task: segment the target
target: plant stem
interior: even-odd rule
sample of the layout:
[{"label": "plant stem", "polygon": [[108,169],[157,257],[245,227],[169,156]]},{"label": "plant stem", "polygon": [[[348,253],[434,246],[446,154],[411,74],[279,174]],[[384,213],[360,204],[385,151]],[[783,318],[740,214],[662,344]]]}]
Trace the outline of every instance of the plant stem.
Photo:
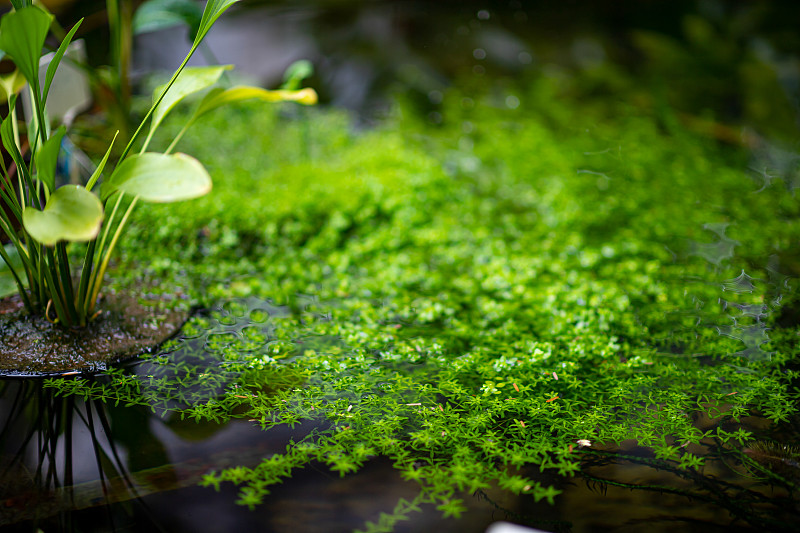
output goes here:
[{"label": "plant stem", "polygon": [[144,153],[149,145],[156,128],[151,125],[151,129],[149,131],[147,136],[146,137],[141,149],[139,153]]},{"label": "plant stem", "polygon": [[[21,261],[23,262],[23,266],[28,270],[32,267],[30,259],[25,248],[19,240],[13,230],[13,227],[10,220],[2,210],[0,210],[0,230],[4,231],[9,237],[11,242],[16,248]],[[9,263],[9,268],[11,267]]]},{"label": "plant stem", "polygon": [[15,269],[12,267],[10,257],[8,256],[4,246],[0,245],[0,255],[7,265],[13,276],[18,289],[18,291],[22,298],[25,306],[29,313],[33,313],[33,308],[25,290],[25,288]]},{"label": "plant stem", "polygon": [[92,270],[97,239],[90,241],[85,255],[76,301],[76,305],[79,315],[84,319],[86,319],[88,312],[86,298],[88,290],[90,278],[92,277]]},{"label": "plant stem", "polygon": [[[172,76],[164,90],[158,99],[150,108],[126,146],[119,160],[120,161],[124,160],[141,131],[144,126],[171,87],[190,59],[200,43],[198,42],[193,44],[189,52]],[[153,132],[152,128],[148,135],[148,138],[145,143],[145,149],[149,141],[149,140],[154,132]]]},{"label": "plant stem", "polygon": [[72,319],[80,325],[85,325],[85,317],[79,315],[76,309],[74,294],[68,256],[66,252],[66,245],[63,241],[55,245],[58,253],[58,269],[60,273],[63,301],[66,308]]},{"label": "plant stem", "polygon": [[[19,136],[19,132],[17,123],[16,108],[16,97],[12,98],[9,96],[7,99],[7,104],[10,110],[9,115],[12,121],[13,141],[14,146],[17,152],[21,154],[21,144]],[[16,158],[11,154],[16,166],[17,174],[17,178],[20,194],[20,205],[26,205],[25,200],[25,193],[22,170],[20,169]]]},{"label": "plant stem", "polygon": [[183,127],[165,151],[164,154],[170,154],[176,145],[191,125],[192,125],[193,121],[189,120]]},{"label": "plant stem", "polygon": [[[90,310],[95,305],[90,301],[91,294],[98,292],[94,290],[96,285],[100,284],[102,279],[98,280],[97,276],[98,272],[90,269],[89,274],[89,279],[86,287],[86,291],[83,295],[83,308],[86,315],[90,315]],[[111,214],[105,221],[105,225],[98,250],[100,255],[102,255],[108,235],[113,224],[114,219],[123,197],[125,193],[119,193],[115,204]],[[90,245],[92,257],[88,255],[89,251],[87,249],[87,258],[84,263],[84,269],[87,261],[91,265],[94,261],[94,257],[95,247]],[[82,271],[82,278],[85,276]],[[98,261],[102,258],[98,256]],[[96,243],[96,240],[91,243]],[[81,283],[83,284],[83,278]]]},{"label": "plant stem", "polygon": [[[47,126],[45,121],[44,108],[43,102],[41,100],[40,88],[38,78],[34,77],[33,84],[31,88],[33,95],[34,105],[38,123],[38,136],[43,146],[47,139],[47,131],[46,133]],[[34,148],[34,143],[31,143],[32,154],[35,153]]]},{"label": "plant stem", "polygon": [[122,229],[126,223],[129,216],[138,200],[138,196],[132,200],[115,232],[111,242],[103,257],[103,258],[97,277],[95,285],[92,292],[92,296],[90,300],[90,306],[88,310],[88,315],[93,312],[95,303],[103,277],[112,253],[118,239],[121,234]]},{"label": "plant stem", "polygon": [[[16,196],[13,193],[13,185],[9,185],[12,189],[12,193],[9,194],[4,186],[0,185],[0,195],[7,205],[12,211],[13,216],[18,220],[21,220],[21,207],[16,200]],[[10,178],[5,182],[10,184]],[[9,238],[13,239],[12,235],[9,235]],[[5,216],[5,212],[3,212],[3,216]]]},{"label": "plant stem", "polygon": [[56,310],[57,315],[61,322],[67,326],[71,326],[72,322],[71,315],[66,312],[61,300],[61,294],[53,276],[53,270],[55,270],[55,258],[52,249],[47,248],[47,259],[49,259],[50,264],[46,265],[43,271],[44,276],[51,288],[50,292],[50,297]]}]

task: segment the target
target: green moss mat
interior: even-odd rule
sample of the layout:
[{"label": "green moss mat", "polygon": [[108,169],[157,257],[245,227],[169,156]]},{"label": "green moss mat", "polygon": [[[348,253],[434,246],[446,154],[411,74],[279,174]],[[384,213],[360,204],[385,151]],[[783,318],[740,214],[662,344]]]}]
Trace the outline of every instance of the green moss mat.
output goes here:
[{"label": "green moss mat", "polygon": [[[245,416],[265,428],[314,419],[321,428],[254,469],[234,468],[205,477],[207,486],[230,480],[242,485],[239,503],[255,507],[276,482],[313,460],[343,475],[357,471],[370,457],[385,456],[422,489],[417,501],[403,503],[367,530],[386,530],[422,502],[434,503],[445,516],[459,516],[465,495],[492,487],[553,502],[559,491],[533,474],[536,470],[570,478],[594,449],[609,450],[629,438],[653,450],[655,460],[687,472],[703,472],[703,447],[713,444],[752,470],[762,468],[739,451],[750,439],[773,436],[774,425],[755,435],[737,422],[754,415],[782,425],[797,420],[797,321],[792,277],[798,274],[799,205],[791,177],[762,179],[760,170],[778,176],[767,160],[684,130],[670,111],[644,117],[622,105],[600,107],[564,99],[550,82],[539,81],[522,90],[500,89],[446,93],[438,125],[405,114],[402,107],[382,127],[356,131],[347,117],[335,112],[281,107],[242,106],[204,121],[178,149],[198,155],[211,170],[216,189],[206,198],[174,206],[142,206],[119,255],[130,276],[164,280],[164,291],[179,282],[203,306],[239,297],[260,298],[294,306],[298,294],[314,295],[313,303],[278,319],[253,348],[244,337],[204,346],[226,364],[225,392],[182,409],[182,416],[217,419]],[[120,370],[105,390],[88,389],[79,381],[50,383],[67,391],[162,407],[158,394],[146,395]],[[796,489],[797,480],[762,469],[770,483]],[[769,525],[769,512],[746,510],[739,518]],[[202,332],[206,320],[198,317],[188,326]],[[116,269],[117,284],[127,284],[124,268]],[[332,342],[297,344],[310,338],[337,340]],[[713,421],[702,427],[695,421],[704,415]],[[168,355],[155,363],[173,365]]]}]

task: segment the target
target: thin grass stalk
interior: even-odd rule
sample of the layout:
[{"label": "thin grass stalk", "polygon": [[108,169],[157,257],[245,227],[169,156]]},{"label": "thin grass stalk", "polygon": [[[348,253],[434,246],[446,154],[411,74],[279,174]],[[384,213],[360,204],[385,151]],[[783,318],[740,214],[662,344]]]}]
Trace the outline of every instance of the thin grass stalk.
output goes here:
[{"label": "thin grass stalk", "polygon": [[[13,228],[11,220],[1,208],[0,211],[0,231],[4,232],[8,235],[11,242],[15,247],[22,263],[30,286],[32,282],[31,269],[32,267],[30,259],[25,248],[21,243]],[[11,265],[10,258],[7,254],[4,246],[0,245],[0,255],[7,265],[13,276],[25,306],[29,312],[33,312],[34,308],[31,304],[20,278],[15,268]]]},{"label": "thin grass stalk", "polygon": [[47,283],[51,289],[48,292],[53,304],[56,309],[56,313],[61,322],[67,326],[71,326],[73,322],[72,315],[67,312],[62,302],[62,294],[59,290],[59,287],[53,275],[55,268],[55,257],[52,249],[46,248],[46,258],[50,262],[43,267],[40,265]]},{"label": "thin grass stalk", "polygon": [[66,306],[68,311],[81,326],[85,325],[85,318],[78,313],[75,303],[75,297],[72,284],[72,280],[68,256],[66,250],[66,245],[64,242],[56,243],[56,248],[58,255],[58,267],[60,274],[65,306]]},{"label": "thin grass stalk", "polygon": [[[34,76],[33,82],[31,89],[33,96],[35,110],[38,122],[38,136],[43,146],[47,139],[47,125],[45,119],[43,102],[41,100],[41,90],[38,77]],[[31,142],[32,153],[35,153],[34,149],[35,143]]]},{"label": "thin grass stalk", "polygon": [[[10,110],[9,114],[12,121],[12,130],[14,138],[13,140],[18,150],[21,150],[21,144],[19,135],[19,131],[17,123],[16,105],[16,98],[11,99],[10,94],[7,100],[7,104]],[[23,183],[23,178],[21,174],[21,170],[17,166],[17,177],[20,193],[20,199],[19,206],[25,205],[25,197]]]},{"label": "thin grass stalk", "polygon": [[93,287],[92,294],[90,301],[90,306],[87,314],[91,314],[94,310],[94,306],[97,298],[104,274],[117,241],[132,211],[138,200],[138,195],[131,202],[117,228],[107,250],[105,251],[102,262],[97,274],[96,282]]},{"label": "thin grass stalk", "polygon": [[44,259],[42,247],[31,240],[29,236],[27,238],[27,248],[32,251],[31,255],[35,273],[32,273],[32,277],[36,283],[33,284],[33,291],[35,291],[37,301],[40,308],[44,309],[46,305],[46,281],[43,274],[43,265]]},{"label": "thin grass stalk", "polygon": [[7,265],[14,279],[18,289],[18,291],[22,298],[26,309],[32,313],[34,310],[27,295],[23,284],[15,269],[11,266],[10,258],[5,250],[4,246],[0,245],[0,255]]},{"label": "thin grass stalk", "polygon": [[[132,147],[133,144],[140,134],[142,129],[169,90],[196,50],[200,43],[194,43],[189,52],[171,78],[156,102],[150,108],[126,146],[119,160],[120,162],[124,160]],[[148,146],[154,132],[152,127],[147,136],[140,153],[144,152]]]},{"label": "thin grass stalk", "polygon": [[[85,315],[89,316],[94,305],[90,295],[96,291],[94,289],[97,284],[102,282],[102,278],[98,281],[97,277],[98,271],[90,269],[88,274],[89,278],[84,296],[83,305]],[[98,256],[97,260],[99,261],[104,250],[106,241],[124,194],[120,192],[113,209],[110,217],[105,220],[105,225],[98,250]],[[94,245],[96,240],[90,244],[91,252],[91,257],[88,250],[85,262],[90,260],[90,266],[94,261]],[[86,271],[84,266],[84,272],[82,272],[82,279]],[[83,284],[83,278],[80,283]]]},{"label": "thin grass stalk", "polygon": [[193,123],[194,122],[190,120],[190,121],[186,123],[165,151],[164,154],[170,154],[177,144],[182,137]]},{"label": "thin grass stalk", "polygon": [[[0,224],[2,224],[2,227],[0,227],[8,236],[10,241],[16,245],[19,243],[19,239],[13,227],[13,224],[11,219],[3,209],[0,209]],[[12,210],[12,215],[18,218],[16,214],[16,210]]]},{"label": "thin grass stalk", "polygon": [[[17,220],[21,220],[21,207],[18,203],[16,199],[16,195],[8,192],[5,187],[0,187],[0,194],[8,207],[12,210],[12,213]],[[15,235],[9,235],[9,238],[13,239]]]},{"label": "thin grass stalk", "polygon": [[0,185],[0,194],[2,194],[4,200],[9,207],[14,210],[14,214],[19,220],[21,217],[21,205],[15,193],[15,186],[9,174],[3,158],[0,158],[0,165],[2,168],[2,174],[5,182],[5,186]]},{"label": "thin grass stalk", "polygon": [[12,132],[14,137],[14,141],[17,147],[21,147],[20,137],[19,132],[19,127],[17,121],[17,117],[16,110],[15,106],[12,106],[12,99],[9,93],[7,100],[7,104],[9,108],[12,121]]},{"label": "thin grass stalk", "polygon": [[90,279],[92,274],[96,244],[96,239],[90,241],[85,254],[79,285],[78,292],[76,299],[76,306],[80,315],[86,319],[88,312],[86,300]]},{"label": "thin grass stalk", "polygon": [[[20,203],[21,206],[37,206],[40,210],[44,207],[41,203],[40,198],[36,197],[34,202],[35,193],[34,192],[35,188],[33,183],[33,179],[28,168],[24,163],[21,153],[17,147],[16,154],[12,154],[12,159],[15,159],[15,164],[17,168],[18,182],[22,201]],[[25,196],[26,186],[28,193],[28,198],[29,202],[25,200]],[[15,155],[19,156],[19,160],[18,162],[14,156]]]}]

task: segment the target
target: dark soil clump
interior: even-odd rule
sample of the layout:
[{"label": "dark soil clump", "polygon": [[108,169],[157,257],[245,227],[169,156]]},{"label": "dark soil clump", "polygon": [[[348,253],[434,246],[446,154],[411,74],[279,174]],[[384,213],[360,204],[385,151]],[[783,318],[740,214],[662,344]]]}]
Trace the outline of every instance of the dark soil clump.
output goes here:
[{"label": "dark soil clump", "polygon": [[0,301],[0,375],[26,377],[81,372],[94,372],[104,370],[108,364],[138,355],[154,348],[176,333],[189,316],[188,305],[161,297],[150,296],[138,297],[127,294],[107,294],[100,303],[101,313],[85,328],[64,328],[50,322],[44,316],[34,316],[27,313],[18,294]]}]

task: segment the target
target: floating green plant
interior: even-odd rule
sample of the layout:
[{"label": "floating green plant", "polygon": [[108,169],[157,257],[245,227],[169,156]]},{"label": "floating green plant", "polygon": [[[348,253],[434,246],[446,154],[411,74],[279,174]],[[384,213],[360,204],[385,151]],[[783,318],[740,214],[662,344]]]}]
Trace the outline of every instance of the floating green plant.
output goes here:
[{"label": "floating green plant", "polygon": [[[365,518],[365,531],[387,531],[425,505],[450,518],[462,515],[476,493],[507,492],[526,502],[557,502],[566,483],[588,473],[594,461],[627,461],[665,469],[678,480],[703,480],[701,490],[684,490],[731,511],[725,491],[792,511],[791,499],[774,500],[719,483],[707,474],[721,457],[733,465],[749,442],[797,420],[797,325],[782,314],[796,298],[789,261],[775,263],[769,256],[788,257],[800,231],[797,198],[777,183],[762,190],[745,169],[747,156],[623,107],[574,110],[555,82],[535,79],[527,85],[448,93],[442,104],[442,123],[435,128],[402,109],[395,121],[370,131],[355,131],[340,112],[311,113],[312,129],[281,111],[237,104],[224,118],[208,116],[180,141],[200,153],[219,186],[219,196],[169,210],[150,204],[131,219],[131,233],[145,248],[121,244],[123,266],[162,276],[180,272],[200,282],[187,290],[204,307],[234,300],[210,316],[197,316],[187,324],[192,337],[216,327],[222,336],[202,344],[226,379],[215,381],[211,396],[166,405],[157,394],[142,395],[121,370],[99,391],[82,380],[47,382],[66,393],[95,396],[200,420],[242,418],[269,431],[282,426],[311,428],[254,468],[237,467],[207,474],[202,484],[214,489],[230,482],[240,486],[238,503],[255,509],[281,482],[304,467],[323,465],[339,476],[353,475],[374,458],[389,459],[403,479],[418,484],[419,496],[401,501],[383,516]],[[255,300],[281,303],[286,311],[245,334]],[[181,388],[170,372],[179,366],[172,344],[157,358],[170,394]],[[769,513],[747,511],[735,516],[756,525]],[[633,441],[648,454],[644,459],[619,450]],[[166,123],[153,142],[182,128],[178,120]],[[761,472],[773,486],[790,491],[783,477]],[[504,102],[511,91],[521,104],[511,109]],[[728,247],[714,255],[709,245],[721,242]],[[154,250],[166,250],[157,262],[147,257]],[[164,226],[147,224],[156,216]]]}]

